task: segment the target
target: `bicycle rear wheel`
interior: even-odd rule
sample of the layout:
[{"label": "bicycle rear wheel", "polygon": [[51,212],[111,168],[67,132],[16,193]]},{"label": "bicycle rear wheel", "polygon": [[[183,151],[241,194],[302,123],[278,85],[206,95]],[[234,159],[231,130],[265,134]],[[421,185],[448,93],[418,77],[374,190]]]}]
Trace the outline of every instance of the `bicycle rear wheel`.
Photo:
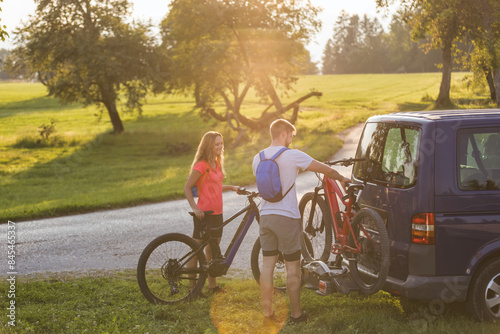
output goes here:
[{"label": "bicycle rear wheel", "polygon": [[321,196],[316,196],[316,203],[314,209],[314,214],[310,223],[309,220],[312,207],[314,193],[310,192],[305,194],[301,199],[299,204],[299,208],[301,216],[304,239],[301,245],[303,258],[307,261],[317,260],[326,261],[329,259],[331,251],[333,234],[333,224],[329,207]]},{"label": "bicycle rear wheel", "polygon": [[[202,289],[206,279],[207,274],[203,267],[206,261],[205,256],[202,249],[197,253],[194,251],[199,248],[199,244],[193,239],[187,235],[175,233],[170,233],[158,237],[146,246],[139,259],[137,270],[137,278],[140,289],[143,294],[151,303],[160,304],[167,304],[194,299]],[[186,264],[190,256],[194,256],[190,266]]]},{"label": "bicycle rear wheel", "polygon": [[[361,252],[349,257],[349,264],[351,277],[361,293],[366,294],[373,294],[380,290],[384,284],[388,275],[389,267],[389,241],[387,232],[383,221],[379,214],[374,210],[370,208],[362,208],[354,217],[352,224],[353,231],[358,245],[361,245]],[[349,246],[356,248],[351,234],[349,237]]]},{"label": "bicycle rear wheel", "polygon": [[[280,253],[277,260],[274,271],[274,281],[273,285],[275,290],[280,291],[286,291],[286,273],[285,262],[282,254]],[[251,255],[251,267],[253,275],[258,284],[260,284],[260,269],[262,266],[262,260],[263,258],[261,249],[260,238],[258,238],[254,244]]]}]

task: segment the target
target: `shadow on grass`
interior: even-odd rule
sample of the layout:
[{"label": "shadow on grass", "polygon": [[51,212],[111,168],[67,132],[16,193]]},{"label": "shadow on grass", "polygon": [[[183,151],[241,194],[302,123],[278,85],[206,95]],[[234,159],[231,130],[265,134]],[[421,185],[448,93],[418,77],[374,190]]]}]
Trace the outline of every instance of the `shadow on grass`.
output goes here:
[{"label": "shadow on grass", "polygon": [[481,108],[489,108],[494,107],[493,104],[494,103],[490,98],[486,98],[482,97],[484,98],[465,98],[453,99],[453,102],[459,105],[466,106],[475,106]]},{"label": "shadow on grass", "polygon": [[68,110],[82,108],[82,105],[78,103],[72,104],[62,104],[56,99],[52,97],[48,96],[45,96],[21,101],[19,101],[8,103],[0,104],[0,118],[13,116],[20,113],[29,113],[34,112],[34,113],[46,111],[63,110]]},{"label": "shadow on grass", "polygon": [[[59,156],[47,161],[37,163],[28,169],[10,175],[9,180],[5,185],[5,200],[0,208],[2,219],[20,220],[40,218],[92,211],[99,209],[123,207],[172,199],[172,188],[179,189],[176,196],[183,191],[178,175],[185,172],[186,177],[199,140],[207,127],[196,114],[190,113],[166,114],[138,121],[127,122],[125,126],[127,130],[121,135],[115,135],[109,132],[100,133],[91,139],[72,148],[68,145],[61,147],[50,147],[46,149],[57,149]],[[45,149],[36,147],[19,154],[28,154]],[[43,202],[55,204],[41,208],[34,208]],[[12,164],[16,163],[16,157],[12,156]],[[33,194],[28,197],[23,194]]]},{"label": "shadow on grass", "polygon": [[415,111],[419,111],[428,110],[429,108],[432,104],[428,102],[419,102],[421,103],[415,102],[404,102],[406,103],[402,103],[398,104],[398,110],[404,112]]}]

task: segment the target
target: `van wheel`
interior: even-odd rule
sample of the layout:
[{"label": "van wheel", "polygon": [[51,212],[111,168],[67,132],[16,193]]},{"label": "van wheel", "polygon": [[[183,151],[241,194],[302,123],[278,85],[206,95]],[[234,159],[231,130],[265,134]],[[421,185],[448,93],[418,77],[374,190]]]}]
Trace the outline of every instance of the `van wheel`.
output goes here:
[{"label": "van wheel", "polygon": [[500,320],[500,259],[496,259],[485,266],[476,274],[472,280],[467,301],[467,310],[473,317],[480,321],[489,321]]}]

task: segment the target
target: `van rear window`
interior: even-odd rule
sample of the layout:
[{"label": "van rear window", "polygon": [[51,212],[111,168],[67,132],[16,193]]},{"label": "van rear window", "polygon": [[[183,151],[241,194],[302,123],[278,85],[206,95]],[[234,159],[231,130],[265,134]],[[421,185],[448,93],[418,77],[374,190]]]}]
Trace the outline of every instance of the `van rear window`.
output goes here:
[{"label": "van rear window", "polygon": [[458,183],[459,189],[466,191],[479,191],[500,190],[500,127],[482,128],[465,129],[458,131],[458,136],[457,140],[458,146],[457,156],[459,169],[458,176]]},{"label": "van rear window", "polygon": [[362,161],[356,162],[353,169],[353,174],[357,179],[364,180],[381,184],[391,187],[404,188],[410,188],[416,184],[418,172],[418,151],[420,140],[420,129],[416,127],[390,123],[367,123],[364,130],[356,155],[356,159],[365,159]]}]

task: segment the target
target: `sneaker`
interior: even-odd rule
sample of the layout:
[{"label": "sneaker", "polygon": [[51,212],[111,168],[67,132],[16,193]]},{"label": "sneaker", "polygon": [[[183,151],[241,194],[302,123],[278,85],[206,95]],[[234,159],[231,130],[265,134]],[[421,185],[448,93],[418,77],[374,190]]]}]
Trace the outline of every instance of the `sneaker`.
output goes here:
[{"label": "sneaker", "polygon": [[216,286],[213,288],[209,288],[210,295],[211,294],[216,294],[224,291],[223,290],[220,286]]},{"label": "sneaker", "polygon": [[295,323],[306,322],[307,320],[307,315],[305,310],[303,310],[301,317],[295,318],[291,316],[290,317],[290,323]]}]

